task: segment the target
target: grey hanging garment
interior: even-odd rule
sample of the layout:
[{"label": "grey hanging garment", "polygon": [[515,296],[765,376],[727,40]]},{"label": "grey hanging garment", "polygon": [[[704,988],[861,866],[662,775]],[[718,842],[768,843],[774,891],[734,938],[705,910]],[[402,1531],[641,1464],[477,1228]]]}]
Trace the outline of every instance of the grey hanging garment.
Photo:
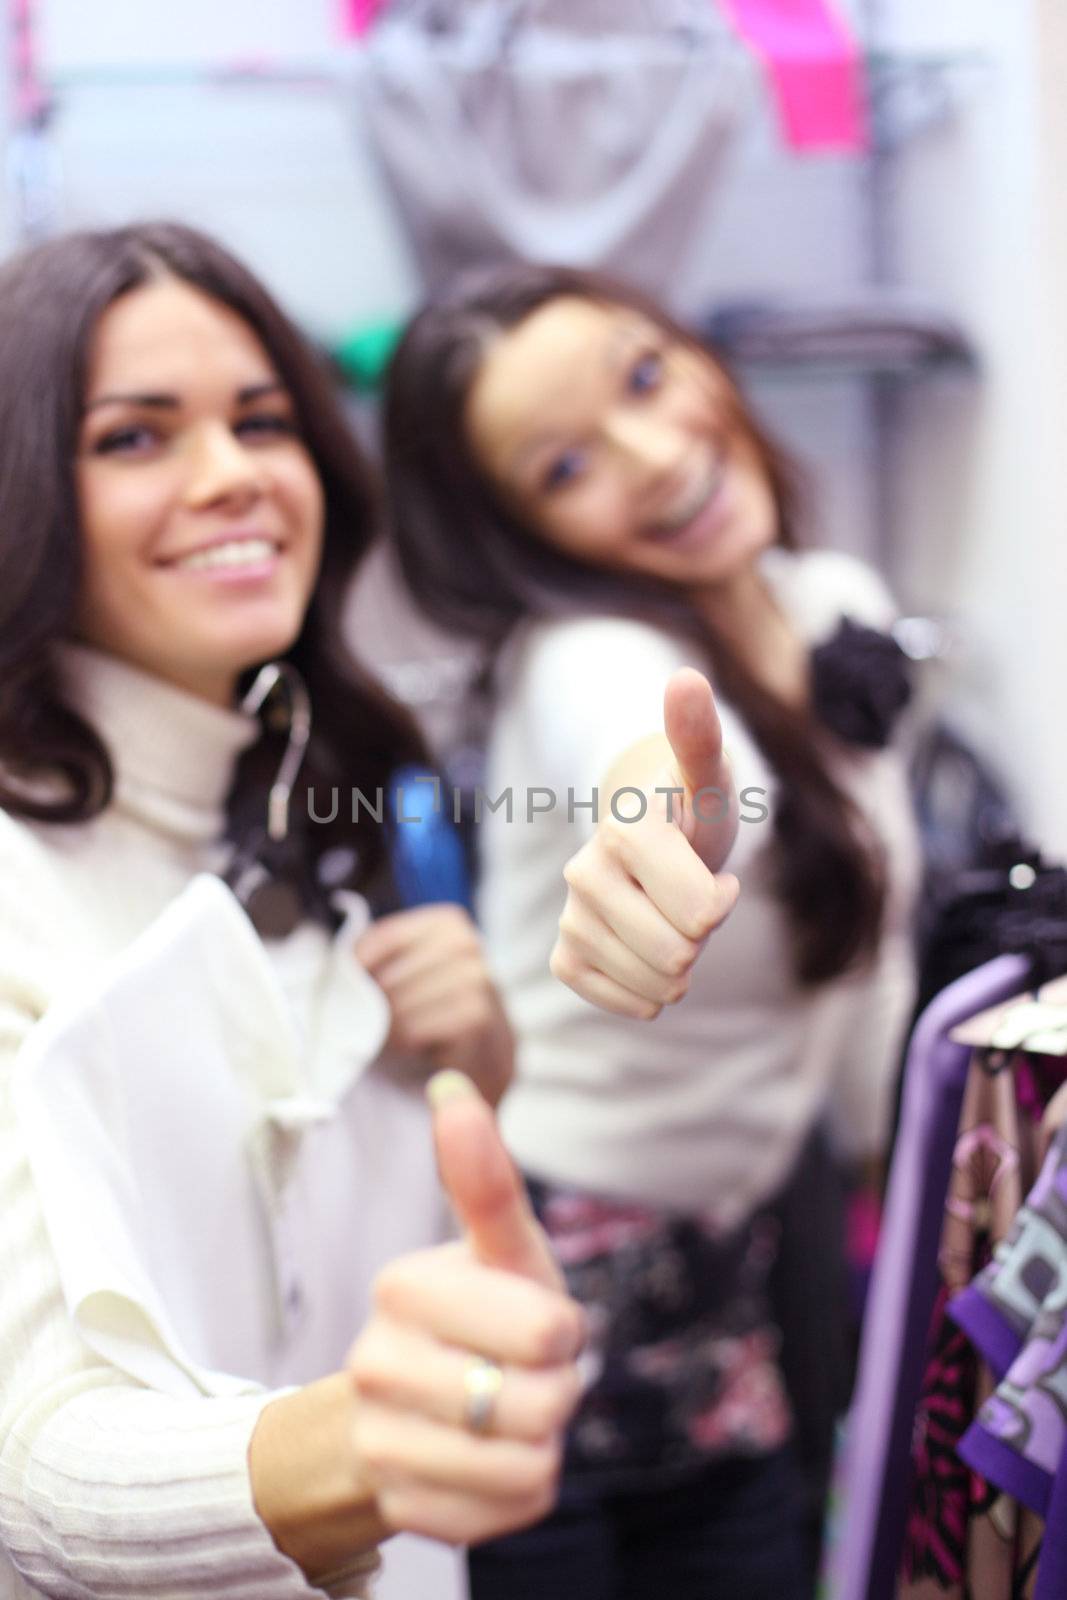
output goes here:
[{"label": "grey hanging garment", "polygon": [[752,61],[709,0],[393,0],[358,55],[356,90],[372,145],[377,149],[429,292],[470,263],[527,258],[606,268],[672,300],[671,281],[684,280],[686,259],[700,248],[703,221],[735,126],[762,93]]}]

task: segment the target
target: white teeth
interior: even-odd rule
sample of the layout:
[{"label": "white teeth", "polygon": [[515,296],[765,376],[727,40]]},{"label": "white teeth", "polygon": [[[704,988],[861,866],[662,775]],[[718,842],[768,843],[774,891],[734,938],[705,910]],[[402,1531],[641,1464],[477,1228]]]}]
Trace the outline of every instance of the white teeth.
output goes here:
[{"label": "white teeth", "polygon": [[656,532],[667,533],[673,532],[689,523],[703,508],[718,488],[723,476],[723,467],[718,464],[702,476],[695,490],[689,493],[681,504],[668,514],[657,519]]},{"label": "white teeth", "polygon": [[185,569],[200,569],[248,566],[258,564],[271,559],[275,553],[275,545],[267,539],[252,538],[228,542],[195,552],[176,561],[174,566]]}]

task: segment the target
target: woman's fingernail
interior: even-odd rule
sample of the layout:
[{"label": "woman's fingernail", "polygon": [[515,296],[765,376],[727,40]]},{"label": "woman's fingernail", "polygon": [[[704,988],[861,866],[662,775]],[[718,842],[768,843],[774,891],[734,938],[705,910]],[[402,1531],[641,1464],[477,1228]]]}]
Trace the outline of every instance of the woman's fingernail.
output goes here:
[{"label": "woman's fingernail", "polygon": [[447,1069],[437,1073],[429,1079],[426,1085],[426,1095],[431,1107],[435,1110],[452,1101],[463,1099],[479,1098],[478,1090],[470,1078],[455,1069]]}]

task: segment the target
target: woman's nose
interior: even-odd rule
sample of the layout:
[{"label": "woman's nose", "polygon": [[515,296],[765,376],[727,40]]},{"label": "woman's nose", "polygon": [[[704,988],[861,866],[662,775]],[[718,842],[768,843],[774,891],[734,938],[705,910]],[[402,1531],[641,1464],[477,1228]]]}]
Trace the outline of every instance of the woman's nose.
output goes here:
[{"label": "woman's nose", "polygon": [[637,414],[622,409],[607,416],[604,423],[604,433],[606,440],[618,454],[645,476],[656,480],[669,477],[677,471],[684,458],[685,442],[674,427],[648,412]]},{"label": "woman's nose", "polygon": [[253,452],[248,449],[226,424],[207,424],[199,431],[190,446],[190,463],[186,489],[186,501],[196,509],[218,503],[253,503],[263,493],[264,487],[261,463]]}]

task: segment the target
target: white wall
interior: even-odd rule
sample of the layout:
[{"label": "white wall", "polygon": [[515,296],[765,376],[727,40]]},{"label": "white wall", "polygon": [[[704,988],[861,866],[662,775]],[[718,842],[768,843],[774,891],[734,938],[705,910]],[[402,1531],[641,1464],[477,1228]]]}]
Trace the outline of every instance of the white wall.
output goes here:
[{"label": "white wall", "polygon": [[[1067,491],[1067,201],[1063,181],[1067,151],[1067,115],[1063,95],[1067,57],[1067,11],[1058,0],[1006,4],[1001,0],[968,0],[949,25],[988,53],[994,67],[968,98],[960,116],[934,139],[915,144],[902,164],[896,209],[901,274],[936,290],[971,326],[982,355],[984,380],[969,403],[957,404],[935,390],[917,395],[899,466],[902,501],[897,537],[904,590],[923,604],[940,604],[960,615],[964,645],[950,690],[957,716],[1012,782],[1027,823],[1050,853],[1067,856],[1067,751],[1058,699],[1067,678],[1067,543],[1064,508]],[[947,20],[915,0],[894,0],[899,25],[928,29]]]},{"label": "white wall", "polygon": [[[250,259],[312,330],[327,337],[359,319],[401,314],[416,294],[415,276],[374,167],[352,132],[352,109],[343,91],[319,85],[197,86],[195,69],[232,62],[314,65],[341,59],[336,0],[190,0],[176,7],[157,0],[39,0],[43,67],[61,85],[54,137],[62,168],[62,214],[65,225],[106,224],[147,216],[176,216],[212,231]],[[138,68],[149,80],[138,88]]]}]

